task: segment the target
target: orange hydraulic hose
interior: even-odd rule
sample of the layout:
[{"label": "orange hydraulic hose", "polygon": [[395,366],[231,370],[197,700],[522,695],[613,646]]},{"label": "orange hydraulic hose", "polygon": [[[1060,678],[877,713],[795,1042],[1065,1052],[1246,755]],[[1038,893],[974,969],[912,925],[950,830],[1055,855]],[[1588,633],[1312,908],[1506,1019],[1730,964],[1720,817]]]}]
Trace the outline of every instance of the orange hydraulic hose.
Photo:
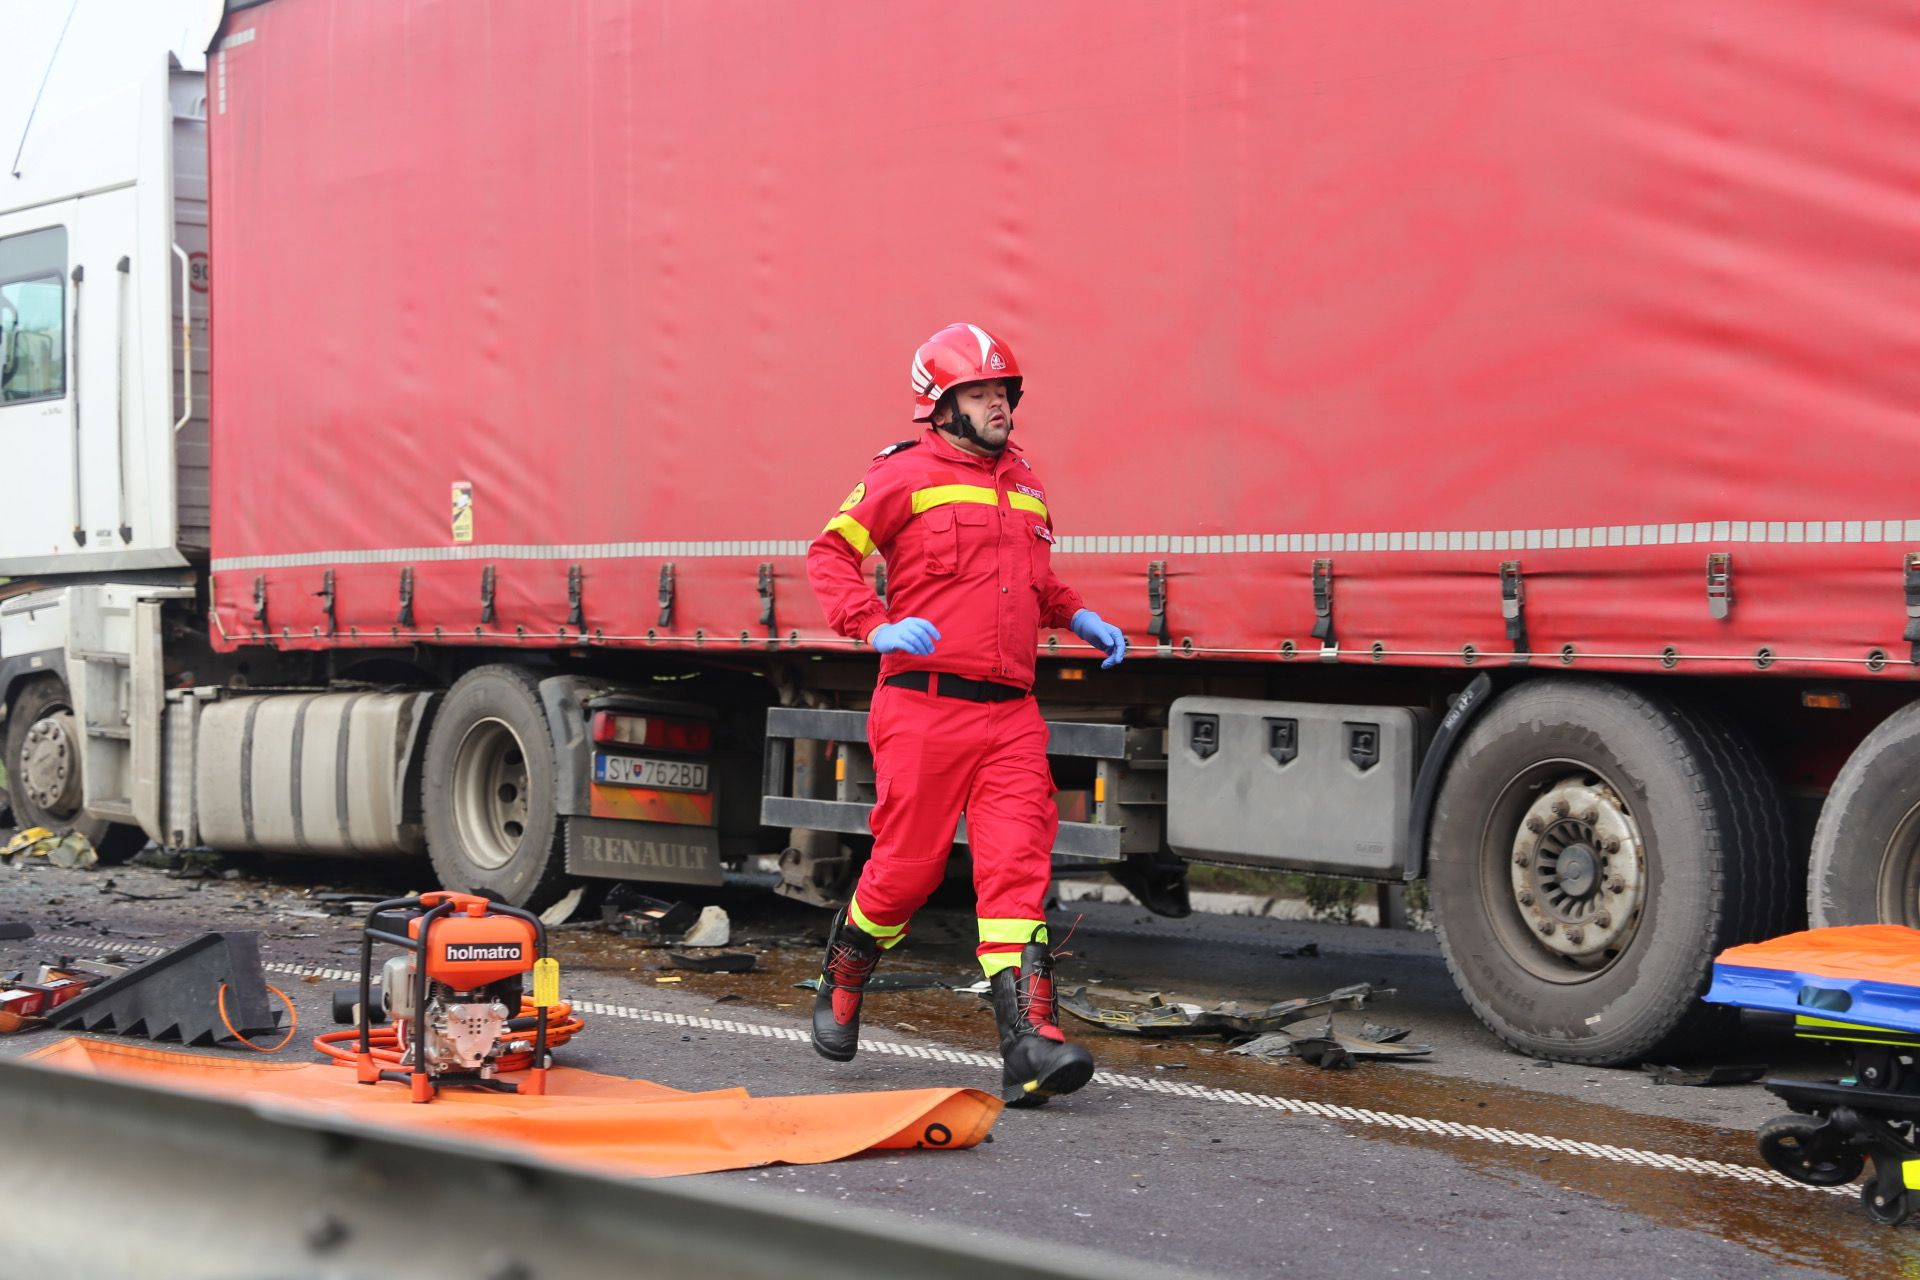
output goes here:
[{"label": "orange hydraulic hose", "polygon": [[[356,1027],[320,1034],[312,1043],[317,1052],[341,1065],[353,1065],[357,1057],[359,1032]],[[574,1017],[569,1002],[560,1002],[546,1010],[548,1049],[560,1047],[585,1026],[583,1020]],[[404,1052],[396,1026],[377,1026],[369,1029],[369,1044],[373,1057],[385,1063],[399,1067]],[[497,1070],[508,1073],[534,1067],[532,1051],[502,1054],[495,1062]],[[502,1041],[531,1040],[537,1030],[531,1028],[521,1031],[502,1030]],[[520,1017],[536,1017],[542,1012],[528,998],[522,997]]]},{"label": "orange hydraulic hose", "polygon": [[222,982],[217,991],[217,1008],[221,1021],[231,1037],[250,1049],[265,1053],[275,1053],[286,1047],[297,1033],[299,1024],[298,1010],[288,996],[277,987],[267,984],[266,989],[284,1002],[289,1012],[290,1024],[284,1038],[270,1048],[251,1041],[234,1027],[228,1016],[225,1004],[227,984]]}]

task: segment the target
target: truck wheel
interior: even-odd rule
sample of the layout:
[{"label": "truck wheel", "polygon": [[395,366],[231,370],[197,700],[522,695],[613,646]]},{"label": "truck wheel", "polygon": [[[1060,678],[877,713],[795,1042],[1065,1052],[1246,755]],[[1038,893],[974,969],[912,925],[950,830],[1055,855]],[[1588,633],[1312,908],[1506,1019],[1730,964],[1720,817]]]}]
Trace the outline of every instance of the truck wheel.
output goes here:
[{"label": "truck wheel", "polygon": [[1508,1045],[1533,1056],[1600,1065],[1626,1065],[1658,1052],[1673,1054],[1733,1025],[1731,1013],[1699,1001],[1719,950],[1781,931],[1792,913],[1785,817],[1778,789],[1745,741],[1718,721],[1614,684],[1542,678],[1504,695],[1473,726],[1444,777],[1432,824],[1430,886],[1441,945],[1454,980],[1474,1012]]},{"label": "truck wheel", "polygon": [[41,676],[27,683],[17,696],[6,722],[5,765],[16,828],[43,827],[58,833],[78,832],[92,844],[102,864],[123,863],[146,846],[147,836],[139,828],[88,816],[82,810],[80,729],[65,684],[56,676]]},{"label": "truck wheel", "polygon": [[475,669],[458,680],[440,706],[430,729],[423,772],[423,810],[429,855],[443,887],[456,891],[487,894],[500,901],[537,912],[562,896],[566,880],[557,807],[555,758],[550,731],[532,676],[513,666],[493,665]]},{"label": "truck wheel", "polygon": [[1812,925],[1820,927],[1883,922],[1920,928],[1920,704],[1909,704],[1884,721],[1854,751],[1838,775],[1821,810],[1814,834],[1809,879],[1808,907]]}]

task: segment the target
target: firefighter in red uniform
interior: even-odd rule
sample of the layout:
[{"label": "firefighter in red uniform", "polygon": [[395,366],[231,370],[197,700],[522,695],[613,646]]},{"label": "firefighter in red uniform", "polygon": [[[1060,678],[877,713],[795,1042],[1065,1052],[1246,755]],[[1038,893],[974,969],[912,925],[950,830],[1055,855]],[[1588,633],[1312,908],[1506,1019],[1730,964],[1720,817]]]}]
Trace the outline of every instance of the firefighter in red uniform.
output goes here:
[{"label": "firefighter in red uniform", "polygon": [[[820,1054],[842,1062],[855,1056],[863,990],[882,952],[902,941],[911,917],[942,880],[960,816],[966,814],[978,905],[979,959],[990,981],[1004,1062],[1003,1097],[1014,1106],[1035,1105],[1085,1085],[1094,1070],[1090,1053],[1067,1042],[1055,1018],[1049,942],[1043,910],[1058,819],[1046,750],[1050,733],[1031,695],[1039,627],[1067,627],[1117,665],[1126,654],[1125,634],[1093,613],[1051,570],[1053,527],[1044,483],[1010,437],[1022,377],[1010,349],[977,326],[955,323],[926,340],[914,357],[915,421],[930,424],[923,436],[885,448],[808,552],[809,577],[833,627],[884,654],[868,723],[876,774],[873,851],[848,905],[833,923],[814,1011],[812,1043]],[[888,567],[889,600],[882,604],[860,569],[877,549]]]}]

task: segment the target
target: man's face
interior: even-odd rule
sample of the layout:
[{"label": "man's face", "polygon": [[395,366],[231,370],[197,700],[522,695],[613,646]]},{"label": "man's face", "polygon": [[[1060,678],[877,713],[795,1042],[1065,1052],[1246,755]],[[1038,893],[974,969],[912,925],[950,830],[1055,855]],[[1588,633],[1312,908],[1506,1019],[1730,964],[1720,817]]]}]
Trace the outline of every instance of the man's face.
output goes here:
[{"label": "man's face", "polygon": [[945,412],[934,424],[956,435],[954,413],[966,416],[971,421],[978,440],[963,440],[963,445],[995,453],[1004,449],[1012,428],[1011,412],[1007,384],[1002,378],[966,384],[952,394],[953,412]]}]

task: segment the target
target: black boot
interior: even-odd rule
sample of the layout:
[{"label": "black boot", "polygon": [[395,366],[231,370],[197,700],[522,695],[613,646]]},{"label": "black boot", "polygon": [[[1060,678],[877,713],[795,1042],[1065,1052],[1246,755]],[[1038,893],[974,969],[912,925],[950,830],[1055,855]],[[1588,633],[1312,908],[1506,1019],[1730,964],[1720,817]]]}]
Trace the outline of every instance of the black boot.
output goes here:
[{"label": "black boot", "polygon": [[819,1054],[834,1061],[851,1061],[857,1052],[860,1014],[865,987],[881,955],[880,943],[849,920],[844,909],[836,917],[829,934],[821,978],[813,1010],[812,1045]]},{"label": "black boot", "polygon": [[1069,1044],[1056,1022],[1051,955],[1046,944],[1032,942],[1023,947],[1021,967],[1002,970],[990,979],[1004,1065],[1002,1098],[1013,1107],[1038,1107],[1054,1095],[1073,1092],[1089,1082],[1095,1068],[1091,1054],[1081,1046]]}]

